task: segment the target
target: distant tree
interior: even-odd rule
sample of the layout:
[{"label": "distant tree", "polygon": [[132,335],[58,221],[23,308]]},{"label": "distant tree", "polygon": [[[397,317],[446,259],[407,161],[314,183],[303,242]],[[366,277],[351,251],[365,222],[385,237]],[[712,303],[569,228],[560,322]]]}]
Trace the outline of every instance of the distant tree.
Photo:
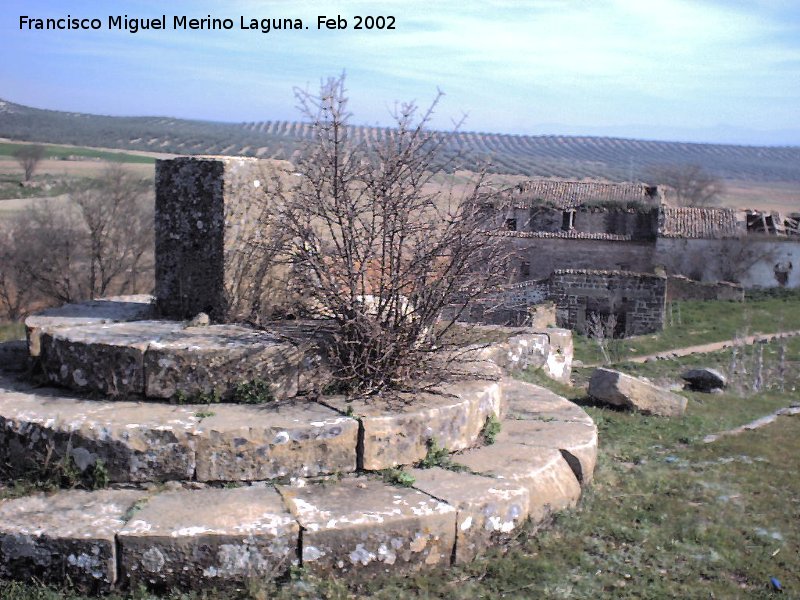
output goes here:
[{"label": "distant tree", "polygon": [[317,94],[297,90],[298,102],[313,131],[313,141],[296,163],[297,183],[283,195],[282,221],[290,235],[289,247],[299,284],[315,298],[319,312],[333,319],[336,326],[329,352],[335,379],[342,388],[364,393],[425,383],[439,383],[445,375],[441,350],[459,311],[443,322],[438,321],[443,308],[455,304],[461,307],[505,281],[506,266],[504,238],[485,234],[481,204],[491,199],[482,176],[477,178],[464,195],[429,192],[431,180],[443,169],[439,153],[444,140],[427,129],[436,100],[427,111],[420,112],[414,103],[400,105],[394,116],[396,129],[368,148],[350,140],[344,77],[328,79]]},{"label": "distant tree", "polygon": [[70,200],[78,210],[84,229],[83,242],[87,264],[85,288],[90,298],[107,295],[113,282],[117,284],[115,292],[134,291],[138,287],[143,256],[153,244],[153,215],[148,203],[144,201],[149,186],[146,182],[134,179],[121,165],[113,164],[108,166],[100,179],[92,186],[71,190]]},{"label": "distant tree", "polygon": [[45,149],[42,145],[25,145],[14,151],[13,155],[24,170],[24,181],[29,182],[38,165],[44,157]]},{"label": "distant tree", "polygon": [[720,179],[709,173],[702,166],[691,164],[682,165],[664,165],[651,168],[646,175],[647,179],[657,184],[669,186],[674,191],[674,201],[677,206],[709,206],[714,205],[720,194],[724,192],[724,186]]},{"label": "distant tree", "polygon": [[119,165],[112,165],[99,179],[84,187],[71,190],[66,202],[47,201],[35,204],[5,223],[0,233],[0,310],[7,319],[16,319],[41,306],[74,302],[106,295],[147,292],[152,290],[153,264],[153,202],[148,183],[135,179]]}]

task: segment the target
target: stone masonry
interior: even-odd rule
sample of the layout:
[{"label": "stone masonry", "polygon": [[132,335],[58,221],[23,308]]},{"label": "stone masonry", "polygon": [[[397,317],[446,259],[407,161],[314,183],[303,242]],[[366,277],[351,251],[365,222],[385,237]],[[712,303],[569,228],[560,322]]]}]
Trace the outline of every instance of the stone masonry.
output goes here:
[{"label": "stone masonry", "polygon": [[661,330],[664,324],[667,280],[665,276],[621,271],[557,270],[551,276],[551,294],[556,303],[558,325],[583,332],[587,331],[587,323],[593,313],[605,318],[613,314],[617,319],[617,327],[614,333],[618,336],[640,335]]},{"label": "stone masonry", "polygon": [[155,273],[157,306],[163,317],[183,319],[192,317],[200,312],[207,312],[215,322],[225,321],[248,300],[241,284],[249,285],[247,269],[253,266],[246,253],[259,234],[259,220],[267,199],[264,190],[267,178],[260,160],[251,158],[209,157],[182,157],[156,161]]}]

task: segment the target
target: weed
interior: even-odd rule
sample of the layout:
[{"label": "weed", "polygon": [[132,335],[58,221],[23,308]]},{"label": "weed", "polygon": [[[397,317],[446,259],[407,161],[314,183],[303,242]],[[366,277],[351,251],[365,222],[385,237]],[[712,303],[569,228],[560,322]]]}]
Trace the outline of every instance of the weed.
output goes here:
[{"label": "weed", "polygon": [[108,487],[110,480],[108,470],[103,460],[101,459],[97,459],[89,472],[88,483],[88,487],[93,490],[102,489]]},{"label": "weed", "polygon": [[451,453],[447,448],[439,447],[435,439],[432,438],[427,440],[426,444],[427,448],[427,453],[425,458],[418,462],[415,466],[419,468],[426,469],[437,467],[454,471],[465,471],[466,467],[453,462],[451,457]]},{"label": "weed", "polygon": [[342,395],[348,393],[350,389],[346,382],[338,379],[334,379],[323,386],[320,392],[322,396],[327,396]]},{"label": "weed", "polygon": [[207,404],[207,405],[220,403],[222,399],[220,392],[213,388],[210,390],[197,392],[193,394],[188,394],[181,390],[176,391],[170,399],[171,403],[179,405],[194,404]]},{"label": "weed", "polygon": [[385,483],[402,487],[411,487],[415,482],[415,478],[409,473],[397,467],[382,470],[380,472]]},{"label": "weed", "polygon": [[214,404],[220,403],[222,399],[219,390],[213,389],[201,392],[198,392],[193,399],[193,403]]},{"label": "weed", "polygon": [[195,418],[202,419],[207,418],[215,416],[216,413],[212,411],[199,411],[194,414]]},{"label": "weed", "polygon": [[150,498],[141,498],[133,503],[127,510],[122,517],[123,521],[128,522],[132,518],[134,514],[140,510],[146,505]]},{"label": "weed", "polygon": [[495,443],[502,427],[501,422],[496,415],[492,414],[487,417],[484,427],[481,432],[481,437],[485,445],[491,445]]},{"label": "weed", "polygon": [[276,398],[272,390],[272,386],[270,383],[260,379],[256,379],[251,381],[237,384],[235,389],[233,398],[235,402],[245,404],[264,404],[274,402]]}]

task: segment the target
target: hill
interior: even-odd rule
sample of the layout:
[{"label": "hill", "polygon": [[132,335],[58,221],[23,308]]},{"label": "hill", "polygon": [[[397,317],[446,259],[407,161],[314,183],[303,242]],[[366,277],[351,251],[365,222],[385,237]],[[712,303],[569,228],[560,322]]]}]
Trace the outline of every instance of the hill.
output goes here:
[{"label": "hill", "polygon": [[[619,181],[645,178],[648,167],[669,164],[698,164],[722,179],[758,182],[800,182],[800,147],[768,147],[671,142],[583,136],[535,136],[465,132],[445,133],[446,153],[452,156],[461,153],[463,168],[473,168],[484,160],[490,160],[495,172],[516,175],[573,178],[602,178]],[[311,134],[308,125],[300,122],[272,121],[241,123],[228,123],[157,117],[116,117],[38,109],[0,100],[0,136],[14,140],[181,154],[212,154],[256,156],[289,160]],[[373,127],[353,126],[350,133],[354,140],[367,143],[382,139],[389,130]]]}]

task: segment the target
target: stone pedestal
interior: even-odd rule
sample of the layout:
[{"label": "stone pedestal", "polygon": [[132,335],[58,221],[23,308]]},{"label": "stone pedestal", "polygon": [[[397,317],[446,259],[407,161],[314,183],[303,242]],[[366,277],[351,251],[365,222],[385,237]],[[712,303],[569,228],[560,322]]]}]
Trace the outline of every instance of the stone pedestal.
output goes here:
[{"label": "stone pedestal", "polygon": [[268,177],[260,160],[252,158],[209,157],[182,157],[156,161],[155,273],[157,306],[162,316],[180,319],[190,318],[200,312],[207,312],[215,322],[223,322],[234,316],[237,311],[247,311],[247,294],[260,283],[252,280],[253,258],[250,250],[261,229],[261,219],[267,204],[266,184]]}]

